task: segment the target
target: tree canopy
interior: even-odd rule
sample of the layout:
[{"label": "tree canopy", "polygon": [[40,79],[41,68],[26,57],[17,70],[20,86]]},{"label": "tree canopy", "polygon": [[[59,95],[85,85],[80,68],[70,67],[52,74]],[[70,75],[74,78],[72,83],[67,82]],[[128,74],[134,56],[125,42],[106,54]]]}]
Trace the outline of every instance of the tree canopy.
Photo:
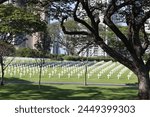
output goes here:
[{"label": "tree canopy", "polygon": [[[0,40],[6,41],[7,42],[12,43],[12,42],[14,38],[18,39],[17,36],[20,35],[32,34],[36,32],[42,32],[46,30],[46,22],[42,21],[40,18],[40,16],[30,12],[25,9],[18,7],[15,6],[11,4],[6,4],[8,5],[1,4],[0,7]],[[19,42],[21,42],[25,39],[21,38],[23,39]],[[15,44],[14,41],[13,43]],[[16,43],[16,40],[15,41]]]},{"label": "tree canopy", "polygon": [[5,61],[4,58],[6,56],[11,56],[15,53],[15,49],[13,45],[5,42],[4,41],[0,41],[0,59],[1,73],[0,85],[4,85],[4,77],[5,71],[4,73],[5,70],[8,66],[10,62],[6,65],[4,61]]},{"label": "tree canopy", "polygon": [[14,54],[15,53],[15,49],[13,45],[7,43],[2,41],[0,41],[0,57],[5,56],[9,56]]},{"label": "tree canopy", "polygon": [[0,5],[0,33],[8,33],[8,32],[16,34],[17,33],[23,32],[24,33],[32,33],[40,31],[43,31],[45,28],[45,23],[41,21],[39,16],[35,15],[32,13],[28,12],[25,10],[18,7],[12,6],[14,5],[8,4],[10,5]]}]

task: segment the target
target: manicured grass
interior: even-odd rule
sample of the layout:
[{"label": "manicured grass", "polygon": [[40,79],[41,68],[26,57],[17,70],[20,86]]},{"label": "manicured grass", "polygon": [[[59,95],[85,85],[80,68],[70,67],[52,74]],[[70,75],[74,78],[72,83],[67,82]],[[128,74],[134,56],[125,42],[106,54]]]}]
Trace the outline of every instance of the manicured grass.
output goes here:
[{"label": "manicured grass", "polygon": [[49,100],[108,100],[106,99],[115,100],[124,100],[137,99],[137,88],[133,87],[107,87],[91,86],[73,85],[42,85],[40,90],[39,91],[38,85],[34,85],[29,83],[27,84],[7,84],[4,86],[0,86],[0,99],[3,100],[42,100],[40,99]]},{"label": "manicured grass", "polygon": [[[42,82],[80,82],[80,83],[84,82],[85,74],[85,66],[81,66],[83,67],[54,67],[56,68],[50,67],[44,67],[42,71]],[[127,77],[130,71],[131,70],[127,70],[125,73],[124,72],[118,80],[118,78],[117,76],[121,70],[122,69],[125,67],[123,66],[119,69],[113,74],[112,74],[110,78],[108,79],[107,75],[109,74],[111,70],[115,68],[115,65],[113,68],[106,70],[98,79],[98,73],[99,75],[100,71],[104,69],[105,67],[103,69],[95,69],[99,66],[97,66],[93,68],[88,70],[87,78],[87,82],[92,83],[110,83],[121,84],[136,83],[137,81],[137,79],[135,75],[133,73],[129,80],[128,77]],[[37,67],[32,67],[24,66],[26,67],[18,66],[16,67],[11,67],[6,70],[6,74],[5,76],[12,79],[12,77],[14,77],[18,78],[32,82],[38,82],[39,76],[39,68]],[[82,71],[82,74],[79,78],[78,76],[79,72],[80,74]],[[116,63],[116,68],[119,64],[120,63]],[[70,77],[67,75],[71,74],[72,72],[72,74]],[[88,78],[88,74],[91,74],[90,78],[89,76]],[[59,76],[59,75],[63,73],[63,75]],[[111,65],[112,63],[109,64]],[[91,71],[93,70],[94,72]],[[108,67],[109,65],[108,66],[105,66]]]},{"label": "manicured grass", "polygon": [[[92,85],[88,86],[78,85],[54,85],[48,84],[46,85],[42,84],[40,91],[38,85],[33,85],[32,82],[38,82],[39,78],[39,68],[36,66],[9,66],[5,72],[5,81],[6,85],[4,86],[0,86],[0,98],[1,100],[8,99],[15,99],[13,100],[19,99],[24,100],[33,99],[37,100],[41,99],[58,100],[78,99],[91,100],[111,99],[115,100],[122,99],[137,99],[137,89],[138,88],[134,87],[107,86],[100,86]],[[110,72],[110,71],[116,67],[121,64],[112,62],[110,64],[102,68],[99,68],[99,64],[94,66],[90,69],[90,67],[88,67],[88,74],[92,74],[89,78],[87,75],[87,82],[90,83],[101,83],[122,84],[135,84],[137,81],[137,79],[133,73],[129,80],[128,76],[130,69],[123,73],[119,79],[118,78],[117,76],[124,67],[124,66],[120,67],[109,79],[107,76]],[[67,66],[63,67],[59,66],[55,67],[44,67],[42,71],[42,82],[48,83],[49,82],[70,82],[74,83],[76,82],[84,84],[85,68],[85,66],[72,66],[74,67]],[[102,77],[98,77],[98,75],[103,69],[107,68],[107,66],[109,68],[100,76]],[[82,71],[82,74],[79,78],[77,74],[81,73]],[[67,75],[71,73],[73,74],[69,77]],[[109,67],[113,64],[114,64],[114,66],[110,68]],[[60,76],[58,75],[64,73]],[[33,61],[30,62],[33,63]]]},{"label": "manicured grass", "polygon": [[[120,84],[131,84],[129,83],[133,84],[137,83],[136,79],[131,79],[129,80],[125,78],[119,79],[112,79],[114,78],[110,79],[104,78],[99,79],[95,78],[90,78],[92,79],[87,79],[87,83],[105,83]],[[84,77],[80,78],[81,79],[75,78],[64,78],[66,77],[60,78],[60,79],[56,77],[57,78],[52,78],[42,77],[41,83],[42,82],[46,83],[54,82],[58,82],[58,83],[62,82],[66,82],[79,83],[84,83]],[[35,78],[20,78],[18,79],[25,80],[31,82],[38,82],[39,79],[38,76]],[[8,80],[9,78],[9,82],[18,82],[18,80],[15,80],[14,77],[9,77]],[[7,79],[6,82],[8,82]],[[25,81],[20,81],[23,82]]]}]

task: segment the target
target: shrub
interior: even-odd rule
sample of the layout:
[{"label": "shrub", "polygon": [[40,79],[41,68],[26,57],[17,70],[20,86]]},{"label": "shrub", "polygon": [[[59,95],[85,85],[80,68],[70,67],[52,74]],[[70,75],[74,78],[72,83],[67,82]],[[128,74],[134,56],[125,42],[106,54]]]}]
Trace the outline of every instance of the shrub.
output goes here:
[{"label": "shrub", "polygon": [[38,57],[38,51],[34,49],[26,48],[20,48],[16,50],[16,56],[23,57]]},{"label": "shrub", "polygon": [[73,61],[87,61],[85,60],[92,61],[106,61],[106,62],[111,60],[114,61],[114,59],[108,56],[106,57],[102,56],[98,57],[88,57],[87,59],[87,57],[73,56],[64,56],[63,58],[64,60]]},{"label": "shrub", "polygon": [[64,60],[73,61],[80,61],[81,59],[81,57],[77,56],[64,56],[63,58]]},{"label": "shrub", "polygon": [[63,57],[66,55],[62,54],[58,54],[60,55],[56,54],[50,54],[48,55],[50,59],[57,60],[63,60]]}]

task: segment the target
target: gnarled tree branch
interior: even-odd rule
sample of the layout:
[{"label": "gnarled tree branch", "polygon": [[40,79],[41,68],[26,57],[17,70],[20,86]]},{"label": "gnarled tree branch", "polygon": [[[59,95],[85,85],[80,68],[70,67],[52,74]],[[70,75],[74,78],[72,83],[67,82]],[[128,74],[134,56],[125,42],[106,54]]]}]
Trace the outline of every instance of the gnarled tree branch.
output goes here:
[{"label": "gnarled tree branch", "polygon": [[88,23],[81,19],[77,17],[77,13],[76,15],[79,5],[80,1],[78,0],[75,7],[73,14],[73,17],[75,21],[87,27],[87,29],[93,33],[94,32],[96,32],[94,30]]},{"label": "gnarled tree branch", "polygon": [[150,72],[150,57],[146,64],[147,67]]},{"label": "gnarled tree branch", "polygon": [[142,46],[142,54],[141,52],[142,56],[143,56],[143,55],[147,49],[150,43],[146,32],[145,30],[145,26],[142,26],[141,30],[144,35],[144,42]]},{"label": "gnarled tree branch", "polygon": [[65,34],[72,35],[89,35],[90,36],[92,34],[86,31],[67,31],[65,26],[64,25],[64,20],[68,19],[66,18],[68,17],[63,17],[61,22],[61,26],[62,30]]}]

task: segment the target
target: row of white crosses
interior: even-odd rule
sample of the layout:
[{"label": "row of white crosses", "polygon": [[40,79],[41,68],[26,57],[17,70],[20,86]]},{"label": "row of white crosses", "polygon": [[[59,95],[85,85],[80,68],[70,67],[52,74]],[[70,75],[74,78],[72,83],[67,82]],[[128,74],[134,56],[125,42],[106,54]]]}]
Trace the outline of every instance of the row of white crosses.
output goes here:
[{"label": "row of white crosses", "polygon": [[133,73],[134,72],[130,71],[127,76],[128,80],[130,79]]},{"label": "row of white crosses", "polygon": [[93,65],[88,67],[88,71],[95,69],[95,67],[99,66],[105,63],[103,62],[105,61],[100,61],[102,62],[97,62],[97,63]]},{"label": "row of white crosses", "polygon": [[105,73],[116,66],[116,63],[111,61],[109,62],[107,62],[109,63],[104,65],[106,66],[102,66],[100,70],[100,71],[97,76],[98,76],[98,79]]},{"label": "row of white crosses", "polygon": [[[39,73],[39,66],[37,64],[33,65],[35,64],[31,65],[27,64],[26,65],[24,64],[20,64],[17,60],[16,63],[17,61],[16,65],[13,60],[13,64],[9,65],[7,69],[5,71],[5,75],[6,73],[9,77],[13,77],[17,76],[18,77],[19,76],[21,78],[25,76],[27,74],[28,74],[30,78],[35,74]],[[43,75],[46,70],[47,72],[47,69],[43,69],[42,71]]]},{"label": "row of white crosses", "polygon": [[67,73],[73,70],[74,68],[74,66],[70,66],[73,64],[70,63],[68,64],[67,64],[61,67],[61,73],[59,70],[58,73],[59,71],[58,76],[60,78],[66,74]]},{"label": "row of white crosses", "polygon": [[12,66],[9,66],[5,72],[6,73],[10,74],[8,75],[12,77],[13,76],[15,76],[19,74],[21,75],[19,75],[21,78],[23,74],[26,74],[26,69],[25,71],[24,67],[20,66],[15,66],[17,67]]},{"label": "row of white crosses", "polygon": [[[29,76],[29,78],[32,78],[35,74],[36,76],[38,72],[39,74],[40,67],[37,65],[18,65],[20,66],[16,65],[15,66],[11,65],[13,66],[9,66],[7,70],[5,72],[9,74],[9,76],[12,76],[10,77],[14,76],[19,75],[20,78],[24,77],[27,73]],[[43,75],[48,71],[46,67],[43,67],[42,71],[42,75]]]},{"label": "row of white crosses", "polygon": [[115,63],[118,65],[112,69],[107,75],[107,78],[110,79],[112,75],[123,67],[123,65],[118,63]]},{"label": "row of white crosses", "polygon": [[[79,67],[81,63],[75,63],[77,64],[71,63],[67,63],[67,64],[62,66],[63,67],[59,67],[62,65],[61,64],[54,67],[53,68],[51,72],[49,74],[49,78],[50,78],[55,75],[58,75],[56,77],[60,78],[66,75],[66,73],[69,79],[74,73],[79,71],[79,70],[83,68]],[[58,67],[59,70],[57,70]]]},{"label": "row of white crosses", "polygon": [[[59,78],[67,73],[68,78],[69,78],[74,74],[79,73],[81,74],[78,74],[78,78],[84,74],[85,73],[84,69],[85,71],[85,66],[80,63],[78,64],[76,64],[70,67],[68,67],[72,64],[67,64],[64,66],[63,66],[61,71],[58,71],[57,68],[58,66],[59,68],[60,64],[56,65],[52,65],[52,69],[48,75],[49,75],[49,79],[50,78],[56,74],[58,75],[58,79]],[[36,76],[38,72],[39,74],[39,68],[40,70],[39,66],[35,65],[19,65],[21,66],[16,65],[16,67],[12,66],[10,66],[6,72],[7,72],[11,75],[9,76],[15,76],[19,74],[20,77],[22,77],[26,75],[27,74],[28,74],[30,79],[31,78],[36,74]],[[103,61],[101,62],[99,62],[91,66],[88,70],[90,71],[88,75],[90,76],[98,70],[103,67],[105,67],[109,64],[113,62],[108,62],[104,63]],[[50,66],[45,66],[47,67],[43,67],[42,71],[42,75],[47,74],[49,72],[47,68]]]},{"label": "row of white crosses", "polygon": [[[42,70],[42,76],[47,75],[50,79],[53,76],[57,77],[55,78],[60,78],[64,76],[68,76],[66,77],[70,78],[74,75],[79,78],[81,78],[85,73],[85,66],[82,62],[74,63],[67,63],[66,61],[66,64],[62,66],[62,64],[61,63],[57,64],[53,63],[54,64],[44,66]],[[112,69],[107,75],[108,80],[115,72],[120,71],[117,76],[119,80],[123,73],[125,73],[128,69],[123,66],[123,65],[110,61],[106,62],[102,61],[101,62],[97,62],[96,64],[89,66],[88,65],[88,70],[87,77],[89,78],[94,75],[92,74],[97,74],[98,79],[101,78],[101,77],[103,74],[111,69]],[[9,66],[5,72],[11,76],[16,76],[16,75],[20,77],[21,78],[25,76],[27,73],[29,76],[29,78],[31,78],[38,73],[39,73],[39,69],[40,69],[38,65],[36,64],[31,65],[27,64],[26,65],[22,64],[23,65],[16,65],[12,66],[14,65]],[[129,80],[133,73],[134,72],[129,72],[127,76]],[[47,69],[50,67],[51,67],[51,70]],[[119,69],[123,68],[122,69],[122,70]],[[60,67],[61,65],[62,67]],[[59,68],[59,71],[58,69]],[[61,71],[60,69],[61,68]],[[100,73],[97,73],[98,72]]]},{"label": "row of white crosses", "polygon": [[107,62],[101,61],[103,62],[99,62],[99,64],[95,65],[93,69],[90,69],[92,70],[88,72],[87,77],[89,78],[95,73],[98,71],[99,71],[107,66],[112,63],[111,61]]},{"label": "row of white crosses", "polygon": [[[97,68],[95,67],[103,63],[105,61],[100,61],[102,62],[98,62],[93,65],[89,66],[87,64],[87,69],[88,73],[87,76],[89,79],[90,75],[89,72],[94,69]],[[84,65],[81,70],[80,69],[80,73],[79,71],[78,73],[77,76],[78,74],[78,79],[82,77],[84,74],[85,76],[85,69],[86,69]]]},{"label": "row of white crosses", "polygon": [[[72,71],[74,70],[76,66],[74,65],[71,64],[73,63],[70,63],[66,65],[61,68],[61,72],[58,73],[58,77],[60,78],[66,74],[67,74],[68,78],[70,78],[73,73]],[[70,74],[70,72],[71,72],[71,73]]]},{"label": "row of white crosses", "polygon": [[[105,62],[103,61],[99,62],[97,62],[97,63],[91,66],[88,66],[87,69],[88,74],[87,72],[87,77],[90,78],[90,75],[91,77],[93,73],[97,71],[96,70],[98,67],[99,66],[103,64]],[[81,77],[84,75],[85,71],[85,67],[84,66],[83,70],[82,70],[77,74],[79,79]]]},{"label": "row of white crosses", "polygon": [[[28,74],[30,79],[32,77],[36,74],[36,76],[38,72],[39,74],[40,68],[38,64],[29,65],[29,63],[32,63],[36,61],[32,61],[27,63],[28,62],[26,61],[22,61],[14,60],[13,63],[14,65],[16,62],[16,65],[9,66],[7,70],[5,72],[9,74],[10,77],[14,76],[18,75],[17,76],[19,75],[21,77],[26,76],[24,75]],[[56,65],[54,63],[52,66],[53,70],[52,68],[51,73],[48,74],[49,76],[50,77],[56,74],[57,74],[57,67],[62,64],[60,64]],[[45,68],[45,65],[42,69],[42,75],[44,75],[48,73],[48,69],[47,68],[51,66],[49,65],[48,64]],[[21,65],[17,65],[24,62],[28,64],[25,65],[23,64]],[[67,65],[66,67],[68,68]]]},{"label": "row of white crosses", "polygon": [[85,64],[84,66],[81,62],[80,64],[77,65],[79,66],[77,66],[69,72],[68,73],[68,78],[69,78],[75,74],[76,75],[77,73],[79,79],[81,75],[82,76],[85,71]]},{"label": "row of white crosses", "polygon": [[[34,65],[27,65],[27,64],[25,65],[21,64],[23,65],[17,65],[20,63],[24,63],[24,62],[26,63],[27,61],[21,60],[22,61],[18,60],[14,60],[13,63],[14,65],[16,62],[16,65],[9,66],[7,70],[5,72],[9,74],[9,76],[12,76],[10,77],[18,75],[21,77],[26,76],[24,75],[28,74],[30,79],[32,77],[36,74],[37,76],[37,72],[38,74],[40,69],[39,67],[36,63],[36,65],[32,64]],[[59,74],[58,75],[59,78],[65,74],[66,73],[68,73],[68,77],[71,77],[71,75],[83,69],[83,66],[79,67],[77,66],[81,64],[82,63],[76,64],[75,65],[70,67],[70,65],[73,63],[69,63],[69,65],[67,62],[66,66],[63,66],[61,72],[57,70],[58,69],[56,68],[61,66],[61,64],[55,65],[54,63],[52,66],[53,69],[48,73],[49,78],[55,75],[55,74]],[[43,67],[42,71],[42,75],[47,74],[48,70],[47,67]],[[30,62],[28,61],[29,62],[27,63],[32,63],[36,61],[34,60],[35,61],[30,60]]]},{"label": "row of white crosses", "polygon": [[[62,65],[60,65],[53,67],[53,69],[49,74],[49,78],[50,78],[55,75],[52,75],[55,70],[56,73],[54,74],[58,74],[54,77],[62,78],[60,77],[67,76],[69,78],[73,77],[72,76],[77,74],[77,73],[81,72],[82,75],[84,72],[85,67],[83,63],[82,62],[76,63],[72,62],[74,63],[66,63],[68,64],[61,66],[63,67],[59,67]],[[79,78],[79,74],[78,73],[78,78]],[[59,70],[56,69],[59,68]]]},{"label": "row of white crosses", "polygon": [[29,59],[25,60],[21,58],[17,58],[13,60],[11,64],[6,70],[5,72],[9,74],[8,75],[12,77],[13,76],[18,76],[18,74],[20,78],[21,76],[21,78],[27,74],[29,74],[30,77],[34,74],[34,70],[32,70],[31,65],[30,67],[26,65],[28,64],[22,64],[25,63],[32,63],[36,61],[32,61],[35,59]]},{"label": "row of white crosses", "polygon": [[53,77],[56,73],[57,75],[57,67],[60,65],[54,64],[50,65],[52,66],[48,66],[52,68],[52,70],[51,71],[47,71],[49,72],[48,75],[49,78]]},{"label": "row of white crosses", "polygon": [[123,74],[129,69],[126,67],[125,67],[118,73],[117,77],[119,80],[122,75]]}]

